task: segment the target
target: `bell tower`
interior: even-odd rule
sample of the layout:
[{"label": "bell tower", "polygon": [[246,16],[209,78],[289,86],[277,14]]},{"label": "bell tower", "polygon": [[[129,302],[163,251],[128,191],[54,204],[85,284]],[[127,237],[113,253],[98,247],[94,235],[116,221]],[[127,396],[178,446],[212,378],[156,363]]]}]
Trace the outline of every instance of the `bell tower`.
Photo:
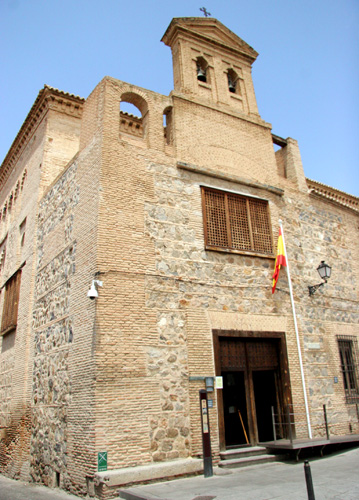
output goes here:
[{"label": "bell tower", "polygon": [[173,62],[174,84],[174,92],[195,99],[212,102],[214,104],[230,107],[235,111],[249,115],[258,115],[258,111],[251,74],[251,67],[258,54],[254,49],[232,32],[216,19],[208,17],[203,18],[196,17],[192,18],[173,18],[162,39],[165,44],[171,47]]}]

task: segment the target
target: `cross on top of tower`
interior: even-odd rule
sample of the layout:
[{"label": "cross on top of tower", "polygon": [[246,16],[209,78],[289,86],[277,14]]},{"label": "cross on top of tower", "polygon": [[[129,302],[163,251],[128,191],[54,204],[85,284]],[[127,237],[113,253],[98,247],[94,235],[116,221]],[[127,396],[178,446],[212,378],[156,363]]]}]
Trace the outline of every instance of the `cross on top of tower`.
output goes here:
[{"label": "cross on top of tower", "polygon": [[199,10],[203,12],[204,16],[207,17],[211,16],[211,13],[207,11],[208,10],[204,7],[200,8]]}]

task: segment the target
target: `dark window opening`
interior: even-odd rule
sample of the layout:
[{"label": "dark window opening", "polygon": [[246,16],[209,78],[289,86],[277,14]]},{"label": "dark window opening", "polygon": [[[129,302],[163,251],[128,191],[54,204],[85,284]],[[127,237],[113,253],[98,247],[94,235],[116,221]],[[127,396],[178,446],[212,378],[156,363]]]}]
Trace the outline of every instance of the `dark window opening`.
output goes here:
[{"label": "dark window opening", "polygon": [[220,249],[234,251],[254,253],[264,255],[272,255],[273,251],[271,227],[270,223],[268,201],[228,192],[220,191],[210,188],[202,187],[202,198],[204,222],[205,244],[207,249]]},{"label": "dark window opening", "polygon": [[56,488],[60,488],[60,478],[61,480],[60,472],[56,471],[55,476],[55,486]]},{"label": "dark window opening", "polygon": [[163,116],[164,135],[166,142],[166,144],[171,145],[173,142],[173,118],[172,107],[169,107],[165,109]]},{"label": "dark window opening", "polygon": [[346,403],[359,403],[359,368],[358,343],[356,337],[348,336],[337,336],[338,343],[343,380],[346,399]]}]

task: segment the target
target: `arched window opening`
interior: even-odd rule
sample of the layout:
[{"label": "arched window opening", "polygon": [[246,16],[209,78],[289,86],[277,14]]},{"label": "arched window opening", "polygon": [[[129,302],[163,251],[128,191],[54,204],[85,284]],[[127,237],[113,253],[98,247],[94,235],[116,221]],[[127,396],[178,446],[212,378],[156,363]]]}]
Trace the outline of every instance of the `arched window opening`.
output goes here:
[{"label": "arched window opening", "polygon": [[205,83],[209,83],[208,64],[204,58],[200,57],[198,57],[196,62],[197,76],[197,80],[202,82]]},{"label": "arched window opening", "polygon": [[122,95],[120,105],[120,131],[139,137],[144,137],[145,131],[145,126],[147,117],[148,109],[146,101],[142,97],[137,94],[131,93],[130,92]]},{"label": "arched window opening", "polygon": [[121,101],[120,106],[120,111],[133,116],[141,119],[142,117],[142,115],[140,111],[136,106],[131,103],[123,101]]},{"label": "arched window opening", "polygon": [[167,144],[169,145],[173,143],[173,120],[172,107],[167,107],[164,111],[163,115],[164,135]]},{"label": "arched window opening", "polygon": [[240,94],[240,90],[239,79],[237,74],[234,70],[230,69],[229,69],[227,73],[228,84],[228,88],[229,92],[236,94]]}]

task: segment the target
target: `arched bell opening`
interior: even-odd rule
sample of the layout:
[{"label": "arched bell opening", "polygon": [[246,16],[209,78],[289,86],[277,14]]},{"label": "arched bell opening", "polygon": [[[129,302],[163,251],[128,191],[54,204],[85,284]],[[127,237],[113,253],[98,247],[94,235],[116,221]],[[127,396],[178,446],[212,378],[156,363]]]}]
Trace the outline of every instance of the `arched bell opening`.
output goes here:
[{"label": "arched bell opening", "polygon": [[231,93],[240,95],[240,91],[239,78],[236,72],[232,69],[228,69],[227,75],[228,89]]},{"label": "arched bell opening", "polygon": [[146,101],[139,94],[128,92],[121,95],[120,110],[120,131],[139,137],[144,137],[146,132],[146,128],[148,113],[148,106]]},{"label": "arched bell opening", "polygon": [[210,83],[209,80],[208,62],[202,57],[198,57],[196,61],[197,80],[204,83]]}]

